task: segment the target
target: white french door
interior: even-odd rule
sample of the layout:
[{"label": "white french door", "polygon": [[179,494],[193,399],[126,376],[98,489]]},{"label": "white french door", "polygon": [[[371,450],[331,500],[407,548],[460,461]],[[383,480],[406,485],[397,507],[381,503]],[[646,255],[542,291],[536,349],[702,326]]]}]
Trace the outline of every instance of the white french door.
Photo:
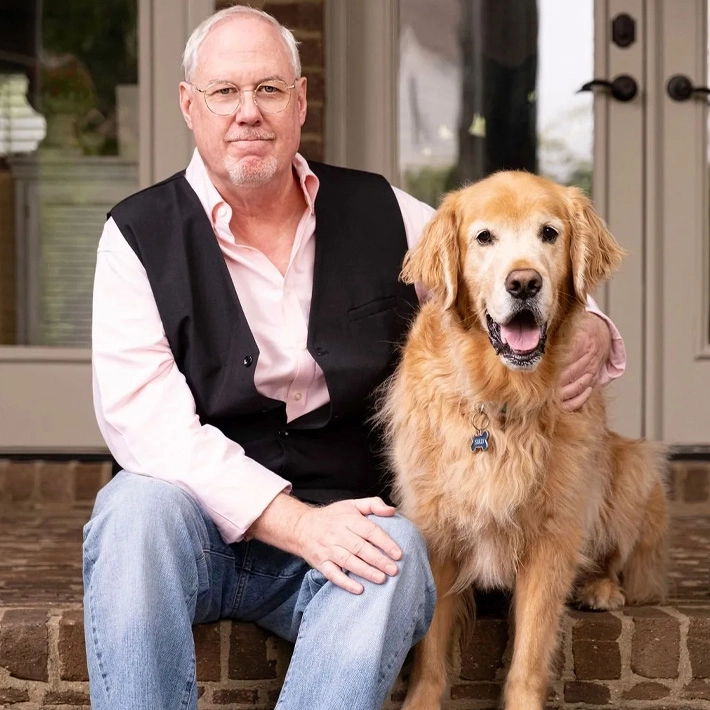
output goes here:
[{"label": "white french door", "polygon": [[[491,155],[491,121],[502,119],[486,113],[485,97],[508,82],[511,111],[521,111],[520,88],[509,83],[510,67],[520,67],[517,79],[525,79],[527,54],[534,54],[537,33],[537,83],[526,99],[536,104],[537,171],[590,189],[596,205],[628,253],[618,274],[595,296],[620,329],[627,345],[628,372],[609,387],[611,425],[621,433],[634,436],[643,435],[677,445],[710,444],[710,273],[707,112],[708,61],[707,0],[453,0],[439,0],[435,14],[420,0],[363,0],[355,6],[343,0],[326,3],[329,99],[326,144],[327,157],[334,162],[376,171],[433,203],[454,177],[501,167]],[[684,101],[669,96],[667,82],[676,74],[686,77],[690,86],[701,89]],[[577,88],[594,79],[593,94],[576,95]],[[623,93],[615,80],[636,86],[633,96]],[[530,122],[520,121],[518,132],[530,130]],[[394,86],[389,67],[398,73]]]},{"label": "white french door", "polygon": [[[3,263],[0,275],[12,274],[17,286],[17,344],[0,346],[0,452],[73,453],[106,451],[93,415],[90,361],[90,298],[92,265],[106,210],[129,193],[186,167],[193,144],[178,107],[181,55],[189,32],[214,9],[214,0],[124,0],[122,18],[132,18],[119,34],[129,46],[131,37],[137,37],[137,66],[132,73],[124,68],[121,86],[115,86],[115,105],[108,89],[108,101],[99,102],[88,112],[82,106],[80,124],[63,137],[53,129],[36,152],[9,157],[10,171],[0,188],[12,181],[16,208],[11,220],[0,221],[0,238],[6,223],[17,232],[15,269]],[[66,0],[62,10],[28,19],[35,28],[17,27],[18,34],[40,37],[39,47],[28,47],[28,61],[46,51],[56,33],[41,34],[53,21],[66,22],[72,0]],[[72,54],[66,46],[56,60],[72,67],[81,67],[81,77],[89,77],[85,85],[100,98],[102,80],[126,59],[121,51],[103,75],[78,51],[69,64],[64,59]],[[9,80],[0,75],[0,88],[25,82],[21,65]],[[70,96],[66,75],[57,75],[56,92],[62,100]],[[12,96],[13,106],[26,105],[20,111],[32,116],[24,96]],[[51,101],[48,94],[43,108],[49,129]],[[92,131],[93,123],[107,119],[100,131]],[[0,126],[9,109],[4,112],[0,93]],[[45,88],[50,86],[52,65],[48,67]],[[13,202],[0,194],[3,207]],[[30,124],[43,126],[43,116]],[[110,143],[98,144],[108,133]],[[17,21],[13,16],[0,21]],[[75,235],[85,234],[80,242]]]}]

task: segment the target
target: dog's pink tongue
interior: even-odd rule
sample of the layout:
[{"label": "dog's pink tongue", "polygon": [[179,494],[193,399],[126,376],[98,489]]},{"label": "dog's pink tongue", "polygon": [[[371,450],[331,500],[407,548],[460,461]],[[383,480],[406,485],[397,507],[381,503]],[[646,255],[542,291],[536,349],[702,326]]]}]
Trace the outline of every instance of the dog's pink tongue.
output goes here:
[{"label": "dog's pink tongue", "polygon": [[500,325],[502,340],[510,346],[512,350],[518,353],[525,353],[533,350],[538,346],[540,339],[540,331],[538,327],[532,323],[518,322],[514,322],[507,325]]}]

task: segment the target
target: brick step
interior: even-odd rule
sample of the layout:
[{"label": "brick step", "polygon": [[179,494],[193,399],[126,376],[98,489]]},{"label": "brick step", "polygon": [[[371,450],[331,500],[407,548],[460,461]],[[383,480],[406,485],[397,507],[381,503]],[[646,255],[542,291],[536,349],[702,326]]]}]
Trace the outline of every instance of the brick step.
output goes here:
[{"label": "brick step", "polygon": [[[615,613],[566,612],[554,677],[551,684],[549,708],[673,708],[677,709],[710,708],[710,602],[691,601],[660,607],[627,608]],[[84,648],[82,612],[79,604],[63,607],[17,607],[0,610],[0,708],[90,710]],[[225,621],[194,628],[201,710],[224,708],[260,710],[274,707],[291,652],[291,645],[250,624]],[[506,614],[493,612],[478,618],[474,640],[456,659],[457,677],[450,690],[449,710],[492,710],[496,708],[510,650]],[[406,682],[401,677],[386,708],[392,710],[400,707]]]},{"label": "brick step", "polygon": [[[14,460],[0,457],[0,504],[11,504],[27,507],[53,505],[60,507],[92,502],[97,492],[110,478],[111,466],[108,461],[76,461]],[[674,460],[669,462],[668,485],[672,515],[710,515],[710,452],[707,460]]]},{"label": "brick step", "polygon": [[[88,686],[84,654],[81,602],[81,527],[89,516],[94,494],[110,475],[108,464],[80,462],[65,464],[0,460],[0,708],[72,710],[88,710]],[[587,613],[570,610],[565,617],[555,675],[551,683],[550,708],[637,708],[677,710],[710,709],[710,463],[688,461],[671,464],[671,489],[673,501],[669,605],[626,609],[613,613]],[[291,651],[290,645],[249,624],[225,622],[195,628],[201,710],[271,708],[275,703]],[[458,675],[450,690],[449,710],[482,710],[496,707],[509,652],[505,607],[483,598],[473,642],[456,659]],[[406,684],[400,679],[387,709],[399,708]]]}]

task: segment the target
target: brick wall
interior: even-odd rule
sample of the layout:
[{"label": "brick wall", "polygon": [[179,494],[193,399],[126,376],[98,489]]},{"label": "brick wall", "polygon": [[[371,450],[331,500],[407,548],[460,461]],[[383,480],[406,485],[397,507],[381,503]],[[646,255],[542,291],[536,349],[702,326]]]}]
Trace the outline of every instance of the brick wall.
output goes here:
[{"label": "brick wall", "polygon": [[324,82],[325,69],[323,28],[324,24],[324,0],[303,0],[297,3],[290,0],[269,0],[257,2],[246,0],[235,2],[231,0],[216,0],[216,10],[236,4],[252,5],[267,12],[292,31],[299,42],[299,46],[303,75],[308,79],[308,113],[302,132],[300,152],[308,159],[323,160],[324,152],[324,107],[325,103]]},{"label": "brick wall", "polygon": [[0,168],[0,345],[14,344],[15,340],[16,322],[15,238],[14,223],[14,192],[13,181],[9,171]]}]

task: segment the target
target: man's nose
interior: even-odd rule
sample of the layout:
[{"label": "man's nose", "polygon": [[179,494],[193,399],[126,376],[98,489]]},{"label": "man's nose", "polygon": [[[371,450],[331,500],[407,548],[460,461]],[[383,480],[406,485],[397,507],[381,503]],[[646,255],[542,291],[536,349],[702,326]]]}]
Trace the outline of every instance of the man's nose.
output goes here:
[{"label": "man's nose", "polygon": [[235,113],[235,117],[238,121],[251,122],[261,120],[262,114],[255,99],[256,95],[255,93],[256,89],[250,90],[241,90],[241,102]]}]

